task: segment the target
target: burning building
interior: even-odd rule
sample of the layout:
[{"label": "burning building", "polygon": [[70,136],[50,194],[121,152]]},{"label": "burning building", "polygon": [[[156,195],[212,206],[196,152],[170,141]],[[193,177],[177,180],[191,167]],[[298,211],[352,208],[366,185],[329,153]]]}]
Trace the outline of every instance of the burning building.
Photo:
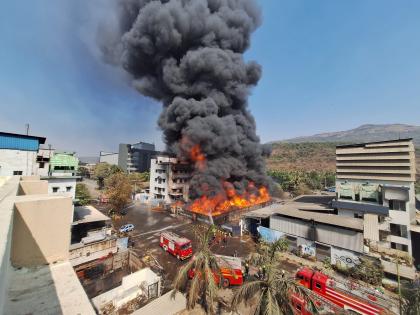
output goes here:
[{"label": "burning building", "polygon": [[[269,154],[269,148],[260,144],[254,119],[249,110],[247,99],[252,87],[256,85],[261,75],[261,68],[256,62],[244,60],[243,55],[250,45],[250,35],[261,23],[260,11],[255,0],[163,0],[159,1],[137,0],[120,0],[118,8],[118,28],[103,35],[100,42],[106,61],[120,66],[132,77],[132,85],[143,95],[154,98],[164,105],[158,123],[163,132],[167,150],[183,163],[189,163],[193,165],[189,181],[188,190],[184,190],[185,183],[179,183],[182,187],[172,190],[172,196],[186,196],[190,201],[189,209],[194,212],[210,215],[217,215],[233,209],[248,207],[268,200],[271,182],[266,175],[264,156]],[[166,187],[161,187],[157,183],[150,192],[157,190],[156,196],[166,196]]]},{"label": "burning building", "polygon": [[164,155],[159,155],[151,159],[150,178],[150,199],[156,201],[162,201],[163,203],[170,204],[177,202],[183,202],[188,201],[189,181],[191,176],[192,168],[190,164],[181,162],[176,157]]}]

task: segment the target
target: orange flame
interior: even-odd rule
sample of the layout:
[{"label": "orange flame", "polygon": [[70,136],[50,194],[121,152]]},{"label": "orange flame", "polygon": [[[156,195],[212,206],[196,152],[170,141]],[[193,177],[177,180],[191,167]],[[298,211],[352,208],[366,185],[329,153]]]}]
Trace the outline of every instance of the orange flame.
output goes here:
[{"label": "orange flame", "polygon": [[202,153],[201,148],[199,144],[197,144],[193,146],[190,151],[190,156],[191,160],[195,162],[197,167],[199,170],[203,170],[205,168],[206,164],[206,158],[204,154]]},{"label": "orange flame", "polygon": [[224,192],[220,193],[213,197],[203,196],[193,201],[190,206],[190,210],[197,213],[215,216],[228,212],[232,210],[246,208],[266,202],[270,201],[270,196],[266,187],[261,187],[256,191],[249,191],[249,188],[244,194],[238,194],[235,189],[230,187],[226,189],[226,187]]},{"label": "orange flame", "polygon": [[[266,187],[261,187],[257,188],[252,182],[249,183],[247,189],[244,193],[239,194],[231,183],[225,181],[223,184],[224,190],[215,196],[209,197],[204,195],[201,197],[193,201],[189,208],[193,212],[200,213],[206,215],[219,215],[235,209],[239,209],[249,207],[269,201],[270,197],[269,193]],[[194,144],[189,151],[190,159],[195,163],[196,167],[199,171],[203,171],[206,167],[206,157],[202,152],[199,144]],[[183,138],[181,142],[185,145],[192,145],[187,138]],[[207,190],[206,186],[201,189]]]}]

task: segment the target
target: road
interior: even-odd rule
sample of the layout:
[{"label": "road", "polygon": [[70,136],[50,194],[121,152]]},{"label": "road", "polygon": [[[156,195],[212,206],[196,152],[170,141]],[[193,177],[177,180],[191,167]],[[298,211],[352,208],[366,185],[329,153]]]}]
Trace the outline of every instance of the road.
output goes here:
[{"label": "road", "polygon": [[[172,231],[191,240],[194,251],[199,245],[198,235],[203,233],[208,229],[206,225],[199,223],[195,223],[187,218],[181,216],[175,217],[164,211],[151,210],[149,207],[136,202],[132,207],[128,208],[127,214],[120,219],[114,222],[114,226],[117,230],[121,226],[128,223],[132,223],[135,227],[134,231],[130,233],[130,238],[134,243],[133,250],[141,257],[149,256],[154,258],[162,268],[164,279],[168,289],[180,267],[181,267],[187,262],[177,260],[177,258],[162,250],[159,245],[159,236],[162,231]],[[246,258],[251,253],[255,251],[255,244],[248,236],[241,237],[228,237],[227,244],[220,243],[212,245],[212,249],[214,253],[223,255],[232,256],[236,253],[238,257]],[[297,269],[297,265],[286,262],[283,265],[286,271],[293,272]]]}]

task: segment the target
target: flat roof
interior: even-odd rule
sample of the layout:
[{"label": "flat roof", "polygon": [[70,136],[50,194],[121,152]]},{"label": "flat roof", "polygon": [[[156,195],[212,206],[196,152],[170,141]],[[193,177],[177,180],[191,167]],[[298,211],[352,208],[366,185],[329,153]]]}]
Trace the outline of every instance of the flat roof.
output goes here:
[{"label": "flat roof", "polygon": [[274,215],[285,216],[300,219],[308,221],[314,221],[318,223],[326,224],[331,225],[357,230],[363,231],[363,220],[359,219],[331,214],[320,213],[308,211],[304,211],[293,208],[289,208],[285,207],[287,208],[282,208]]},{"label": "flat roof", "polygon": [[80,206],[74,207],[74,214],[73,225],[81,224],[85,223],[102,221],[106,221],[111,220],[111,218],[105,215],[98,210],[94,207],[90,205],[86,205],[88,206]]},{"label": "flat roof", "polygon": [[333,210],[326,201],[331,199],[325,197],[331,197],[333,196],[311,195],[298,196],[293,200],[275,204],[246,213],[243,217],[260,218],[267,218],[274,215],[284,216],[310,221],[312,220],[316,222],[331,225],[362,231],[363,229],[363,220],[344,216],[339,216],[335,214],[323,213],[321,212],[332,212]]},{"label": "flat roof", "polygon": [[346,144],[340,145],[336,145],[336,148],[342,148],[355,147],[364,146],[370,144],[376,144],[394,142],[401,142],[410,141],[414,139],[412,138],[403,138],[401,139],[393,139],[380,141],[368,142],[362,143]]},{"label": "flat roof", "polygon": [[8,289],[5,307],[5,313],[18,315],[33,314],[95,314],[92,306],[81,284],[69,262],[64,262],[33,268],[13,269],[10,276],[10,284]]},{"label": "flat roof", "polygon": [[0,132],[0,136],[7,136],[19,138],[34,139],[38,140],[40,144],[44,144],[46,140],[46,137],[33,136],[24,134],[20,134],[4,132]]}]

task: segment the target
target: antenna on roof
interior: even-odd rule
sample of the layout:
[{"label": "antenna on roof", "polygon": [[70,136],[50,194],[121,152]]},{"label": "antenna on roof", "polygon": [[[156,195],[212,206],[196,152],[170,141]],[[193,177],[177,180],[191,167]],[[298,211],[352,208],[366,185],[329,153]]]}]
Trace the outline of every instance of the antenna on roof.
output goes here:
[{"label": "antenna on roof", "polygon": [[29,125],[30,127],[29,123],[26,123],[25,126],[26,131],[26,135],[29,135]]}]

